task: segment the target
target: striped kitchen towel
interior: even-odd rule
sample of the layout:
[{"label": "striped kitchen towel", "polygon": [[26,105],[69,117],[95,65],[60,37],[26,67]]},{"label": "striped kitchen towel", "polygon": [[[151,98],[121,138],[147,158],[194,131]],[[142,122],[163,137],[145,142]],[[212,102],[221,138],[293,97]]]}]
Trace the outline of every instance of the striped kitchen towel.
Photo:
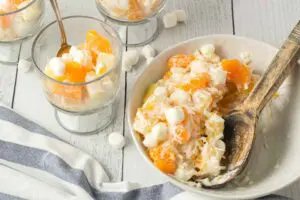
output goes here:
[{"label": "striped kitchen towel", "polygon": [[[17,200],[22,199],[45,200],[131,200],[167,200],[171,199],[176,200],[187,199],[192,200],[188,193],[169,183],[154,186],[146,188],[141,188],[137,189],[134,185],[127,182],[113,183],[109,183],[109,179],[102,167],[97,161],[90,156],[76,148],[64,142],[51,133],[40,126],[25,118],[10,109],[0,105],[0,200]],[[265,200],[286,199],[286,198],[275,196],[270,196],[263,199]]]}]

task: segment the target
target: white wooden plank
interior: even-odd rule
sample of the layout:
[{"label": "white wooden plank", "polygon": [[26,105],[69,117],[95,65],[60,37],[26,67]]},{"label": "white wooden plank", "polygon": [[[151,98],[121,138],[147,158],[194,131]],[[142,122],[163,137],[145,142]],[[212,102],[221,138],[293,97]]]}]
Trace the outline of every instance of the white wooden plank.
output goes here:
[{"label": "white wooden plank", "polygon": [[[42,90],[39,78],[36,73],[27,73],[29,74],[19,73],[18,77],[14,107],[19,112],[30,119],[38,123],[51,131],[63,139],[93,156],[102,164],[108,173],[112,181],[120,181],[122,177],[122,161],[123,163],[122,154],[123,154],[122,150],[115,150],[110,147],[107,141],[107,134],[113,131],[118,131],[123,132],[124,100],[125,93],[124,92],[124,74],[122,77],[122,84],[119,105],[117,109],[118,110],[117,117],[112,124],[112,125],[97,135],[89,136],[79,136],[69,133],[61,128],[56,121],[53,114],[53,108],[47,101]],[[85,15],[89,16],[100,17],[100,15],[96,9],[95,2],[91,1],[73,0],[74,1],[60,0],[59,3],[61,10],[63,16],[76,15]],[[21,58],[29,58],[32,41],[23,44]],[[54,15],[47,0],[47,9],[45,21],[49,22],[54,20]],[[76,27],[74,27],[74,31],[76,31]]]},{"label": "white wooden plank", "polygon": [[[267,0],[263,1],[259,0],[253,0],[249,1],[241,0],[233,0],[235,32],[238,36],[239,35],[255,38],[255,39],[264,41],[274,46],[279,47],[287,37],[290,31],[300,18],[300,0],[288,0],[290,1],[282,0]],[[300,199],[300,182],[297,182],[292,185],[278,192],[280,194],[288,196],[294,199]]]},{"label": "white wooden plank", "polygon": [[0,65],[0,103],[10,107],[12,106],[12,102],[14,93],[15,82],[16,74],[16,66],[1,64]]},{"label": "white wooden plank", "polygon": [[[180,24],[176,27],[168,30],[163,30],[161,34],[151,45],[160,52],[166,48],[181,41],[198,36],[210,34],[225,33],[232,34],[233,29],[232,27],[231,4],[230,0],[217,0],[213,1],[209,0],[201,0],[203,1],[193,0],[184,1],[178,0],[169,1],[165,11],[171,11],[177,9],[183,9],[187,12],[188,18],[186,24]],[[164,177],[162,177],[144,161],[142,157],[138,152],[135,146],[131,143],[128,147],[124,149],[124,179],[129,181],[141,183],[144,186],[156,184],[167,181]],[[138,75],[145,66],[143,64],[143,58],[141,62],[132,72],[127,74],[127,94],[129,93]],[[125,129],[125,134],[131,138],[127,122],[126,124]],[[140,34],[146,34],[145,32]]]}]

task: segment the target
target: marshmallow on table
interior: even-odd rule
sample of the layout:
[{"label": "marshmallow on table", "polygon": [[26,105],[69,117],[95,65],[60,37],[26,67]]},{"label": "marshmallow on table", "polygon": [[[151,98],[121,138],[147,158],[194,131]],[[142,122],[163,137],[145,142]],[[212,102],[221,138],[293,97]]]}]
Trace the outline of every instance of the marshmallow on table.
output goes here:
[{"label": "marshmallow on table", "polygon": [[154,57],[149,57],[148,59],[147,57],[146,64],[148,65],[149,64],[153,61]]},{"label": "marshmallow on table", "polygon": [[108,137],[108,140],[109,144],[115,148],[121,149],[122,148],[125,146],[125,139],[123,135],[117,132],[112,132],[114,133],[110,133]]},{"label": "marshmallow on table", "polygon": [[32,66],[32,63],[24,59],[20,59],[18,65],[18,69],[23,72],[29,72]]},{"label": "marshmallow on table", "polygon": [[176,15],[177,19],[178,22],[182,22],[186,21],[186,14],[184,10],[176,10],[172,12]]},{"label": "marshmallow on table", "polygon": [[164,27],[167,28],[171,28],[177,25],[177,17],[175,13],[168,13],[164,15],[163,19]]},{"label": "marshmallow on table", "polygon": [[125,71],[129,71],[133,68],[131,67],[137,64],[139,60],[139,56],[140,56],[137,50],[130,50],[123,53],[123,64],[122,69]]},{"label": "marshmallow on table", "polygon": [[151,46],[150,45],[146,45],[146,47],[145,45],[141,51],[141,54],[147,59],[155,56],[155,49]]}]

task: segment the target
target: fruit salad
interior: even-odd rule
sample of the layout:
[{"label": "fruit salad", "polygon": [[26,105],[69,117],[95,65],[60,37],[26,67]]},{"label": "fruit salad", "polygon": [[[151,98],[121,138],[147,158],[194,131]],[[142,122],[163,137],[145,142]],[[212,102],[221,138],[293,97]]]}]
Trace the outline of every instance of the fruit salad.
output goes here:
[{"label": "fruit salad", "polygon": [[0,41],[11,41],[26,37],[27,36],[36,29],[40,22],[41,17],[43,9],[43,1],[38,0],[34,2],[34,0],[0,0],[0,14],[4,14],[13,12],[25,8],[25,9],[20,11],[13,14],[8,14],[0,17]]},{"label": "fruit salad", "polygon": [[226,146],[223,140],[224,122],[223,116],[231,109],[242,102],[246,98],[257,79],[248,66],[238,59],[222,59],[215,53],[215,46],[211,44],[207,44],[198,49],[192,54],[189,55],[185,54],[175,55],[169,58],[166,64],[167,71],[163,77],[158,81],[150,86],[145,95],[143,105],[138,109],[134,120],[133,127],[138,134],[150,158],[155,166],[163,172],[172,176],[179,180],[194,183],[200,183],[205,179],[219,175],[224,168],[222,161],[226,150]]},{"label": "fruit salad", "polygon": [[115,66],[117,61],[113,53],[110,41],[106,38],[98,33],[94,30],[89,30],[86,35],[86,39],[84,43],[71,47],[69,52],[65,53],[60,57],[55,57],[51,58],[44,69],[44,73],[49,77],[55,80],[46,80],[45,83],[46,90],[50,101],[58,107],[71,111],[82,111],[99,108],[100,105],[103,105],[112,99],[118,88],[118,73],[114,73]]},{"label": "fruit salad", "polygon": [[98,0],[109,14],[119,19],[131,21],[139,21],[156,12],[161,2],[161,0]]}]

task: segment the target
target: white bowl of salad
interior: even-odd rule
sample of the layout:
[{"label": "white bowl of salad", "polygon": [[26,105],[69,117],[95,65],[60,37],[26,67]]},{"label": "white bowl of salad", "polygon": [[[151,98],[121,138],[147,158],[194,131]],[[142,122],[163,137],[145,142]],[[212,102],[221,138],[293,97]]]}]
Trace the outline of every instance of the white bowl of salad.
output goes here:
[{"label": "white bowl of salad", "polygon": [[[290,106],[300,106],[295,103],[289,103],[289,99],[298,99],[297,94],[290,94],[291,80],[286,81],[274,97],[272,101],[262,112],[257,130],[256,140],[246,168],[236,179],[222,188],[214,189],[208,189],[210,179],[220,174],[226,167],[222,161],[226,153],[226,146],[223,141],[224,117],[233,107],[242,103],[253,87],[276,53],[277,49],[267,44],[247,38],[228,35],[214,35],[190,39],[169,48],[156,57],[144,70],[138,78],[131,92],[128,107],[128,122],[135,143],[139,151],[148,164],[154,167],[158,173],[162,174],[171,182],[183,189],[200,194],[220,199],[246,199],[260,197],[280,189],[297,180],[300,175],[299,167],[300,157],[296,155],[299,150],[300,137],[297,132],[300,126],[297,122],[297,113],[288,113]],[[285,125],[288,119],[289,126]]]}]

